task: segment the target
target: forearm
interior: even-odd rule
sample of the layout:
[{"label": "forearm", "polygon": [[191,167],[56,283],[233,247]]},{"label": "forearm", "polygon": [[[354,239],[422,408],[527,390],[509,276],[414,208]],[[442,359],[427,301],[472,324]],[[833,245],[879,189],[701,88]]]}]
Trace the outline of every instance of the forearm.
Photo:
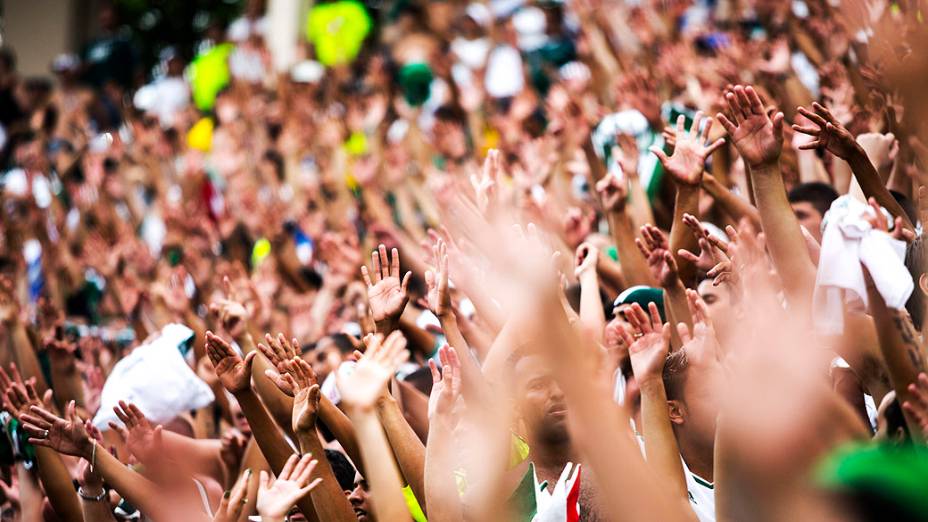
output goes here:
[{"label": "forearm", "polygon": [[688,214],[699,217],[699,200],[700,190],[699,186],[691,186],[678,184],[675,200],[673,219],[669,236],[670,250],[677,264],[680,279],[687,283],[692,282],[695,276],[696,268],[694,264],[678,255],[678,250],[698,251],[699,247],[695,237],[683,222],[683,215]]},{"label": "forearm", "polygon": [[214,477],[217,481],[221,481],[223,476],[222,466],[220,457],[221,443],[218,439],[195,439],[169,431],[163,429],[162,434],[163,447],[166,457],[187,463],[193,469],[200,473]]},{"label": "forearm", "polygon": [[673,431],[668,411],[666,391],[659,375],[658,377],[644,380],[640,383],[641,395],[641,406],[642,434],[644,438],[647,462],[656,472],[662,481],[678,498],[687,499],[687,490],[681,461],[679,448]]},{"label": "forearm", "polygon": [[402,475],[416,497],[424,511],[426,510],[426,500],[424,484],[425,447],[405,418],[396,401],[391,395],[387,394],[377,403],[377,413]]},{"label": "forearm", "polygon": [[[81,498],[80,503],[81,512],[84,521],[91,522],[116,522],[110,503],[108,498],[105,497],[101,500],[96,500]],[[91,496],[97,496],[103,492],[104,488],[82,488],[85,494]]]},{"label": "forearm", "polygon": [[656,283],[652,278],[649,270],[634,241],[636,235],[629,217],[624,211],[609,213],[608,217],[610,229],[615,243],[624,278],[629,286],[641,285],[654,287]]},{"label": "forearm", "polygon": [[35,446],[38,465],[38,476],[50,503],[59,517],[66,522],[82,522],[81,507],[76,493],[72,484],[70,475],[61,457],[56,451],[46,447]]},{"label": "forearm", "polygon": [[151,518],[155,520],[171,520],[170,509],[165,508],[158,488],[154,483],[128,468],[98,445],[95,456],[86,454],[85,458],[96,460],[94,465],[106,482],[123,497]]},{"label": "forearm", "polygon": [[[354,522],[356,518],[350,503],[336,480],[330,464],[325,455],[325,451],[314,428],[311,430],[297,433],[302,454],[311,454],[318,462],[311,479],[321,478],[322,480],[318,486],[310,492],[310,497],[304,497],[303,503],[309,501],[321,521],[328,522]],[[302,511],[303,507],[301,502],[300,506]]]},{"label": "forearm", "polygon": [[37,391],[41,396],[48,388],[45,378],[31,342],[25,326],[17,320],[12,323],[7,325],[11,338],[11,342],[14,358],[24,379],[35,376],[36,382],[35,386]]},{"label": "forearm", "polygon": [[449,446],[454,437],[449,421],[439,414],[430,423],[428,443],[426,447],[425,462],[425,493],[423,498],[429,506],[428,517],[432,522],[454,522],[463,520],[463,512],[453,474],[454,466],[452,455]]},{"label": "forearm", "polygon": [[78,372],[73,358],[67,361],[59,360],[59,357],[50,357],[51,375],[51,383],[55,399],[60,409],[73,399],[79,407],[85,407],[84,388],[80,373]]},{"label": "forearm", "polygon": [[251,428],[253,435],[272,470],[276,473],[280,472],[287,460],[293,452],[267,410],[252,390],[248,390],[234,394]]},{"label": "forearm", "polygon": [[851,170],[866,198],[872,197],[894,217],[901,217],[903,221],[903,226],[913,231],[915,229],[902,208],[882,182],[878,172],[861,147],[859,145],[848,160]]},{"label": "forearm", "polygon": [[20,497],[21,517],[19,522],[40,522],[44,520],[42,509],[42,493],[35,475],[31,471],[26,469],[22,462],[18,462],[16,466]]},{"label": "forearm", "polygon": [[410,517],[402,492],[402,487],[399,474],[382,428],[373,410],[365,410],[357,409],[348,413],[356,429],[362,449],[362,457],[365,462],[365,467],[368,471],[367,481],[370,486],[372,496],[377,499],[374,507],[378,520],[391,521],[409,521]]},{"label": "forearm", "polygon": [[646,192],[639,179],[637,176],[629,176],[629,209],[634,224],[639,227],[648,224],[654,224],[654,219],[653,212]]},{"label": "forearm", "polygon": [[760,215],[757,209],[746,200],[736,195],[718,181],[715,177],[708,175],[704,175],[703,181],[702,185],[718,205],[724,211],[736,222],[746,217],[754,226],[761,227]]},{"label": "forearm", "polygon": [[[868,295],[879,341],[879,346],[898,400],[900,404],[913,398],[907,387],[916,381],[918,373],[925,371],[925,360],[924,349],[918,339],[918,335],[904,310],[894,310],[887,307],[880,294],[868,283]],[[924,440],[925,435],[922,431],[918,422],[904,410],[906,422],[915,440]]]},{"label": "forearm", "polygon": [[319,414],[318,415],[319,419],[329,430],[345,451],[347,455],[355,465],[360,473],[364,475],[360,449],[353,425],[348,417],[334,404],[324,395],[320,394]]},{"label": "forearm", "polygon": [[798,222],[790,207],[778,162],[771,165],[751,167],[754,192],[768,249],[774,265],[784,283],[790,306],[801,313],[808,310],[811,305],[812,292],[814,285],[816,268],[809,256]]},{"label": "forearm", "polygon": [[591,269],[580,275],[580,308],[579,315],[581,323],[593,334],[596,342],[602,344],[605,325],[605,314],[600,297],[598,278],[595,269]]}]

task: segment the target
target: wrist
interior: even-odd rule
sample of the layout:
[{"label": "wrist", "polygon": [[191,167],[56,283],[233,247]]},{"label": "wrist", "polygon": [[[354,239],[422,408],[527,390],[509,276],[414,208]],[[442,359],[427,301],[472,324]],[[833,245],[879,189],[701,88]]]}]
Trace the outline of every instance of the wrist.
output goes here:
[{"label": "wrist", "polygon": [[776,158],[771,160],[766,161],[754,164],[755,163],[749,164],[750,171],[759,173],[768,172],[775,169],[779,169],[779,153]]},{"label": "wrist", "polygon": [[595,267],[591,267],[581,272],[577,277],[581,285],[586,284],[597,284],[598,280],[597,273]]},{"label": "wrist", "polygon": [[102,485],[85,485],[79,486],[77,493],[82,500],[92,502],[98,502],[103,501],[106,497],[107,493],[105,489]]},{"label": "wrist", "polygon": [[639,378],[635,376],[642,394],[646,394],[663,393],[664,387],[661,373],[656,372],[643,375]]}]

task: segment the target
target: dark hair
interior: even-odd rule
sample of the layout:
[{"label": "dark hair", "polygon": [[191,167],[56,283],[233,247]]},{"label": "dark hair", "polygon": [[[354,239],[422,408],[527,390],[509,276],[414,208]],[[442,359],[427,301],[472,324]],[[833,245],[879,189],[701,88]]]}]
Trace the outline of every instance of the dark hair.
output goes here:
[{"label": "dark hair", "polygon": [[895,190],[890,190],[891,195],[902,208],[907,218],[914,224],[918,222],[917,208],[911,199],[904,194]]},{"label": "dark hair", "polygon": [[897,397],[891,402],[887,407],[884,413],[887,425],[887,432],[890,437],[894,437],[898,430],[901,428],[903,432],[905,442],[911,442],[911,435],[905,420],[901,406]]},{"label": "dark hair", "polygon": [[278,182],[284,180],[284,160],[280,153],[272,149],[268,149],[264,154],[264,159],[268,161],[273,165]]},{"label": "dark hair", "polygon": [[679,349],[667,355],[662,374],[662,378],[666,393],[667,400],[682,400],[683,396],[683,389],[686,379],[688,365],[688,361],[686,353],[684,349]]},{"label": "dark hair", "polygon": [[828,184],[821,182],[809,182],[796,185],[788,194],[789,203],[808,202],[823,216],[828,211],[833,201],[839,197],[839,194]]},{"label": "dark hair", "polygon": [[331,449],[325,449],[325,456],[332,468],[333,473],[339,485],[343,491],[351,491],[354,487],[354,478],[356,471],[354,467],[347,457],[339,451]]},{"label": "dark hair", "polygon": [[434,116],[438,122],[440,121],[457,124],[457,125],[464,126],[466,122],[466,116],[463,110],[459,107],[454,105],[447,104],[436,109]]},{"label": "dark hair", "polygon": [[926,297],[921,289],[919,282],[921,277],[926,271],[926,266],[928,266],[928,244],[926,244],[925,236],[921,235],[907,245],[905,256],[905,265],[915,285],[914,289],[905,305],[905,307],[911,318],[913,325],[917,330],[921,330],[926,310]]}]

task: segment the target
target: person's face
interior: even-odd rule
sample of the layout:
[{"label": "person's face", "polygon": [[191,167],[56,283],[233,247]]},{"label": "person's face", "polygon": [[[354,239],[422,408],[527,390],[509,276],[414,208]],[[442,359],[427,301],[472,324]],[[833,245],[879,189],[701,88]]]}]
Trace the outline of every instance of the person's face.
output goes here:
[{"label": "person's face", "polygon": [[790,205],[799,223],[805,227],[820,244],[822,240],[821,226],[823,216],[818,211],[810,202],[796,202]]},{"label": "person's face", "polygon": [[697,290],[700,296],[705,302],[708,308],[709,317],[716,329],[726,324],[731,320],[732,310],[732,306],[730,294],[726,287],[722,285],[718,286],[714,286],[711,279],[706,279],[699,283]]},{"label": "person's face", "polygon": [[717,362],[709,358],[693,357],[686,370],[687,374],[683,384],[681,400],[670,400],[670,414],[671,420],[678,428],[686,431],[686,436],[702,447],[713,447],[716,430],[716,422],[719,410],[718,384],[720,375],[720,368]]},{"label": "person's face", "polygon": [[321,340],[315,350],[310,351],[305,355],[307,362],[309,362],[317,376],[318,382],[323,382],[330,373],[336,370],[343,360],[340,351],[330,339],[326,338]]},{"label": "person's face", "polygon": [[358,522],[376,522],[371,499],[367,482],[358,474],[355,476],[354,489],[349,492],[345,492],[357,518]]},{"label": "person's face", "polygon": [[515,368],[517,386],[518,410],[525,425],[535,438],[552,443],[559,443],[568,440],[567,419],[567,411],[563,393],[540,358],[535,356],[527,356],[518,361]]},{"label": "person's face", "polygon": [[231,401],[230,407],[234,425],[241,433],[247,436],[250,436],[251,432],[250,426],[241,408],[237,402]]},{"label": "person's face", "polygon": [[437,121],[434,128],[436,147],[442,155],[455,160],[463,158],[467,152],[466,140],[461,126],[457,124],[443,121]]}]

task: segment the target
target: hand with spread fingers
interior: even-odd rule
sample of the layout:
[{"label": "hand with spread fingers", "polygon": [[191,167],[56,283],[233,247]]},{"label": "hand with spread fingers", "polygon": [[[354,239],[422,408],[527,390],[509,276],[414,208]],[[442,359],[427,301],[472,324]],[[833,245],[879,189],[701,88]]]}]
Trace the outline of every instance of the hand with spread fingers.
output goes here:
[{"label": "hand with spread fingers", "polygon": [[629,192],[628,181],[624,175],[620,177],[609,173],[597,182],[595,188],[598,195],[600,196],[604,210],[612,212],[622,212],[626,206]]},{"label": "hand with spread fingers", "polygon": [[635,238],[636,246],[645,258],[653,278],[666,288],[674,285],[675,280],[678,276],[678,269],[677,264],[669,249],[669,242],[665,234],[659,229],[652,225],[644,225],[641,229],[642,238]]},{"label": "hand with spread fingers", "polygon": [[729,109],[730,116],[721,113],[717,114],[717,118],[729,134],[729,139],[749,167],[754,170],[775,164],[779,159],[783,144],[783,112],[777,112],[771,117],[768,113],[759,95],[752,86],[735,85],[725,96]]},{"label": "hand with spread fingers", "polygon": [[29,409],[33,406],[43,406],[47,409],[52,409],[52,390],[47,390],[41,400],[35,387],[36,379],[32,377],[24,381],[21,376],[16,365],[12,362],[9,374],[0,366],[0,397],[6,410],[15,418],[19,418],[24,414],[29,413]]},{"label": "hand with spread fingers", "polygon": [[322,480],[320,477],[310,481],[310,477],[318,463],[311,454],[305,454],[300,457],[293,455],[289,458],[281,471],[276,478],[272,478],[267,471],[261,470],[259,477],[259,486],[256,507],[262,521],[284,521],[287,514],[296,503],[310,493]]},{"label": "hand with spread fingers", "polygon": [[412,272],[407,272],[400,280],[400,257],[397,249],[393,248],[388,259],[386,247],[382,244],[372,254],[372,267],[370,271],[365,265],[361,267],[363,280],[367,284],[370,309],[378,331],[385,334],[392,330],[402,314],[409,299],[408,292],[408,287]]},{"label": "hand with spread fingers", "polygon": [[291,384],[284,376],[288,371],[287,363],[300,357],[296,348],[300,346],[296,338],[292,338],[289,342],[286,338],[283,333],[278,333],[276,338],[272,336],[269,333],[265,335],[265,343],[259,343],[257,347],[260,352],[264,355],[276,370],[276,372],[270,369],[265,370],[265,375],[272,380],[283,393],[291,397],[295,394]]},{"label": "hand with spread fingers", "polygon": [[119,401],[118,405],[112,409],[123,426],[110,422],[109,426],[122,437],[127,449],[142,463],[152,462],[162,456],[162,425],[153,426],[135,404]]},{"label": "hand with spread fingers", "polygon": [[251,382],[251,367],[257,352],[253,351],[247,354],[244,359],[235,352],[228,342],[208,330],[206,336],[206,350],[218,378],[223,387],[232,394],[240,393],[250,388]]},{"label": "hand with spread fingers", "polygon": [[724,138],[720,138],[711,143],[707,143],[713,120],[705,117],[701,111],[696,113],[688,131],[684,129],[685,118],[682,114],[677,118],[675,133],[676,139],[672,155],[668,157],[663,150],[655,146],[649,150],[657,156],[664,168],[673,178],[676,182],[690,186],[698,186],[701,181],[705,163],[708,157],[725,142]]},{"label": "hand with spread fingers", "polygon": [[632,332],[624,328],[620,329],[619,334],[629,348],[629,354],[633,372],[639,383],[643,383],[653,379],[661,379],[665,361],[669,351],[671,334],[670,325],[662,322],[656,304],[651,302],[646,313],[638,303],[634,303],[626,313],[626,317],[630,324]]},{"label": "hand with spread fingers", "polygon": [[84,421],[77,416],[75,401],[70,401],[66,407],[64,418],[57,416],[45,409],[37,406],[31,406],[28,413],[21,415],[21,421],[25,430],[29,435],[28,443],[51,448],[63,454],[81,457],[88,459],[92,458],[93,443]]},{"label": "hand with spread fingers", "polygon": [[237,522],[241,517],[243,509],[247,503],[248,484],[252,473],[250,469],[246,469],[231,490],[227,490],[224,494],[216,511],[213,516],[212,522]]},{"label": "hand with spread fingers", "polygon": [[447,345],[439,349],[439,359],[441,363],[440,370],[433,359],[429,359],[429,367],[431,371],[433,385],[428,404],[428,414],[430,420],[438,416],[449,419],[455,403],[460,396],[461,390],[461,366],[456,351]]},{"label": "hand with spread fingers", "polygon": [[436,271],[428,270],[425,273],[425,279],[427,287],[427,303],[430,310],[438,317],[446,316],[452,312],[452,306],[449,289],[448,280],[448,259],[447,246],[443,239],[438,238],[433,248],[433,255],[435,259]]},{"label": "hand with spread fingers", "polygon": [[292,429],[296,432],[305,432],[313,429],[316,423],[320,400],[320,387],[317,383],[316,376],[309,364],[299,357],[286,362],[287,373],[282,376],[288,381],[294,393],[292,417]]},{"label": "hand with spread fingers", "polygon": [[708,271],[720,263],[728,259],[723,255],[727,250],[726,244],[719,238],[711,234],[704,228],[696,217],[690,214],[684,214],[683,219],[684,224],[690,229],[697,240],[697,243],[700,249],[699,255],[684,249],[679,249],[677,253],[682,258],[694,264],[699,270]]},{"label": "hand with spread fingers", "polygon": [[826,150],[838,157],[847,160],[854,154],[863,151],[853,136],[832,114],[826,107],[814,102],[811,111],[804,107],[798,107],[798,112],[811,121],[813,125],[792,125],[792,129],[796,132],[812,136],[813,140],[799,146],[799,150],[821,149]]},{"label": "hand with spread fingers", "polygon": [[400,332],[395,331],[385,338],[380,334],[373,334],[366,336],[364,340],[367,350],[350,373],[339,370],[336,375],[338,388],[341,394],[343,402],[350,408],[365,410],[373,408],[379,396],[386,390],[386,386],[397,370],[409,357],[409,353],[406,349],[406,340]]}]

